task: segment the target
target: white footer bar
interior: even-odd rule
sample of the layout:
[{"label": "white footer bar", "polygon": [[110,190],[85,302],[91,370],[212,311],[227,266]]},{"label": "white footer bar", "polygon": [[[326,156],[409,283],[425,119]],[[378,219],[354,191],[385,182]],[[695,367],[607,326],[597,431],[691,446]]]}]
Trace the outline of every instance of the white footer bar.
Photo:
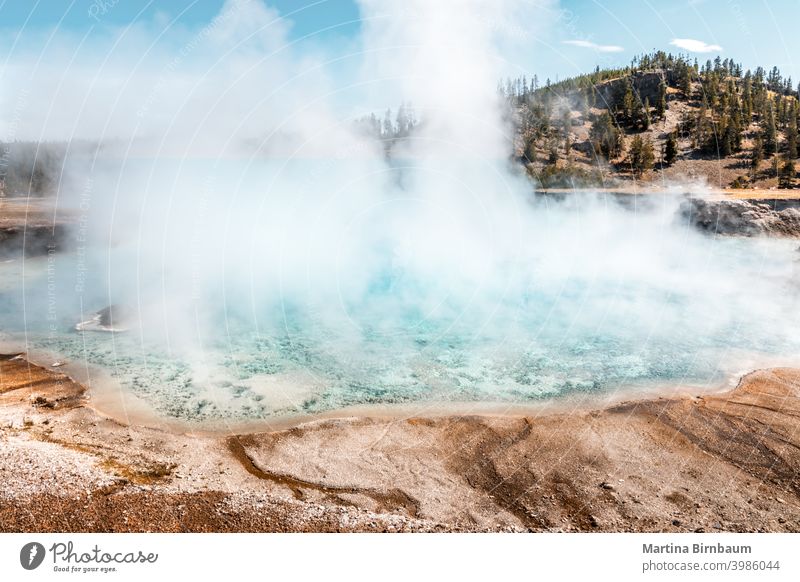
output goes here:
[{"label": "white footer bar", "polygon": [[432,579],[451,580],[566,579],[609,580],[800,580],[800,534],[195,534],[0,534],[0,580],[186,580],[189,575],[201,580],[246,580],[245,576],[257,576],[259,580],[315,580],[336,581]]}]

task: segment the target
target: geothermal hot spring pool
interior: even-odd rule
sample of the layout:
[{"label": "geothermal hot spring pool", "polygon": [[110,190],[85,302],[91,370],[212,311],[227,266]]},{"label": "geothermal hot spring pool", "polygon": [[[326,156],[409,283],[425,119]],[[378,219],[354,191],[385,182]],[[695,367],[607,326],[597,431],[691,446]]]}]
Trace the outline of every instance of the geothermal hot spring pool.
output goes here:
[{"label": "geothermal hot spring pool", "polygon": [[[289,258],[303,267],[292,273],[249,250],[239,262],[209,247],[201,257],[212,265],[198,272],[198,257],[183,245],[172,249],[186,260],[170,263],[163,248],[155,259],[143,255],[140,245],[108,245],[93,255],[84,249],[2,264],[2,338],[57,360],[85,373],[93,387],[131,396],[155,417],[198,426],[269,423],[363,406],[486,404],[515,407],[583,395],[609,395],[620,391],[643,393],[679,387],[711,391],[729,384],[736,375],[762,365],[797,364],[800,353],[797,241],[707,236],[683,224],[675,206],[633,209],[596,199],[592,204],[551,202],[539,207],[518,252],[496,252],[485,258],[459,238],[456,247],[465,251],[451,270],[452,248],[440,255],[421,234],[397,239],[375,238],[371,253],[357,256],[356,267],[343,260],[341,239],[324,267],[307,257],[316,253],[304,245]],[[122,332],[76,331],[75,324],[110,304],[120,305]],[[403,244],[425,244],[422,260]],[[142,267],[151,260],[171,268],[149,270]]]}]

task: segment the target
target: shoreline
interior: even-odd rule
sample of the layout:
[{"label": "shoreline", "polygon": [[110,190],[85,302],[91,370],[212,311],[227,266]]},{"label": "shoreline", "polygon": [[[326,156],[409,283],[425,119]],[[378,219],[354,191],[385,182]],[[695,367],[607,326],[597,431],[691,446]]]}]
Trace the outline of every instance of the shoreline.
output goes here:
[{"label": "shoreline", "polygon": [[0,359],[0,469],[6,487],[0,494],[0,531],[800,531],[800,369],[783,368],[756,371],[743,376],[734,388],[717,394],[682,393],[537,415],[427,415],[396,419],[359,417],[319,419],[289,428],[243,434],[180,434],[116,422],[89,408],[85,389],[60,372],[34,366],[24,359],[5,356]]},{"label": "shoreline", "polygon": [[578,392],[548,396],[526,402],[500,401],[424,401],[396,404],[354,405],[311,414],[286,414],[251,420],[234,420],[222,418],[204,423],[182,419],[165,417],[141,398],[117,385],[103,368],[83,362],[66,362],[54,369],[49,363],[61,362],[57,354],[44,350],[19,349],[21,344],[6,340],[0,342],[0,353],[24,353],[27,361],[42,368],[59,372],[85,388],[87,398],[86,407],[103,417],[125,425],[132,425],[177,434],[213,437],[234,434],[255,434],[265,432],[287,430],[315,422],[359,418],[381,421],[400,421],[415,417],[442,418],[453,416],[474,416],[519,418],[587,412],[625,403],[664,398],[673,398],[699,394],[704,396],[721,395],[735,388],[744,375],[766,368],[787,367],[790,363],[780,358],[753,355],[741,369],[725,374],[723,379],[713,385],[686,383],[678,380],[656,384],[631,383],[608,391]]},{"label": "shoreline", "polygon": [[539,194],[568,194],[572,193],[583,194],[616,194],[636,196],[667,195],[720,199],[765,200],[800,200],[800,188],[794,189],[766,189],[762,188],[746,189],[719,188],[706,185],[677,185],[673,187],[664,187],[645,182],[642,186],[635,186],[627,184],[622,184],[617,187],[599,187],[595,188],[587,187],[565,188],[536,188],[535,192]]}]

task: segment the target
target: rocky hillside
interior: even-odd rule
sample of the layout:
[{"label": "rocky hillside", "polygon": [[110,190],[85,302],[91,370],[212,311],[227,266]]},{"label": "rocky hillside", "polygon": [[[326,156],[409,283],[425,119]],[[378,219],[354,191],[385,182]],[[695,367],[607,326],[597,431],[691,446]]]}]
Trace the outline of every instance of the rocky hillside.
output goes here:
[{"label": "rocky hillside", "polygon": [[539,87],[538,79],[509,81],[499,88],[509,105],[509,115],[516,127],[516,153],[531,175],[544,187],[607,186],[629,186],[634,180],[649,183],[703,181],[716,188],[790,189],[797,185],[795,167],[798,151],[798,95],[790,79],[784,79],[778,69],[747,71],[731,60],[718,58],[703,65],[661,52],[636,58],[628,68],[602,71]]}]

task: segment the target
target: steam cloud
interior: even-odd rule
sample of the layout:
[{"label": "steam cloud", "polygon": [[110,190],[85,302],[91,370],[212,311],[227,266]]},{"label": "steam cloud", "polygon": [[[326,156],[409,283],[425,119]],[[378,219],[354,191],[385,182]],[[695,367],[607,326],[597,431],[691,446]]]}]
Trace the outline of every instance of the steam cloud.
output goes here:
[{"label": "steam cloud", "polygon": [[[791,249],[779,242],[718,242],[690,231],[675,220],[677,195],[660,198],[634,212],[602,196],[563,201],[534,201],[530,184],[508,161],[512,139],[493,88],[522,46],[514,23],[532,23],[526,35],[548,27],[555,12],[550,2],[447,2],[362,0],[361,42],[343,62],[289,39],[290,22],[258,0],[230,0],[212,22],[199,30],[143,21],[123,30],[105,27],[91,44],[57,31],[43,51],[6,69],[7,85],[25,88],[28,113],[14,126],[19,135],[39,140],[88,138],[103,144],[97,152],[72,151],[60,180],[60,206],[80,215],[79,252],[60,272],[60,315],[71,318],[114,303],[130,308],[137,340],[188,356],[195,363],[194,378],[211,377],[206,350],[222,337],[232,346],[243,332],[273,338],[286,334],[300,346],[312,334],[314,357],[329,357],[333,368],[396,357],[410,367],[418,354],[431,352],[434,361],[462,346],[491,367],[526,368],[541,345],[558,346],[585,359],[614,357],[616,364],[667,344],[698,359],[715,349],[707,368],[713,371],[733,346],[745,350],[797,342]],[[395,146],[388,159],[381,144],[357,131],[353,119],[403,101],[412,102],[422,121],[415,134]],[[657,354],[641,357],[648,369],[630,375],[658,375]],[[435,374],[413,376],[430,385]],[[3,109],[14,97],[4,94]]]}]

